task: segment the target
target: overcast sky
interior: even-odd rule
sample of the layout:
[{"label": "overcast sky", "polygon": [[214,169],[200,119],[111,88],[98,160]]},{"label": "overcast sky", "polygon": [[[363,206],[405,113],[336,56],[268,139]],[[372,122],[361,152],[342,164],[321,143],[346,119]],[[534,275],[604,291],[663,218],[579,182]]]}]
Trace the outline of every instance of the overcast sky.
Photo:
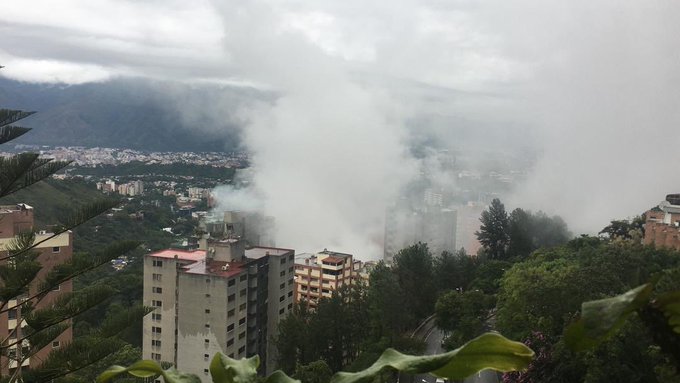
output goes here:
[{"label": "overcast sky", "polygon": [[[4,0],[0,17],[0,63],[6,66],[1,75],[23,81],[74,84],[134,76],[199,84],[206,82],[254,86],[279,92],[284,97],[275,105],[254,107],[241,113],[248,146],[258,157],[259,184],[271,189],[293,177],[298,181],[280,206],[269,206],[288,222],[311,201],[327,209],[334,203],[332,218],[348,227],[340,234],[320,233],[321,242],[332,242],[334,236],[362,236],[350,226],[356,222],[376,229],[363,240],[374,241],[379,235],[382,204],[401,183],[390,181],[414,171],[413,160],[404,153],[407,134],[404,122],[421,113],[467,117],[506,135],[508,144],[529,141],[542,155],[526,184],[509,200],[510,204],[561,214],[575,231],[597,231],[611,219],[639,214],[671,192],[680,192],[680,172],[676,170],[674,149],[680,142],[680,30],[678,1],[492,0],[365,1],[361,0],[207,1],[38,0],[34,1]],[[338,163],[353,167],[371,164],[363,174],[336,168]],[[312,211],[302,219],[311,221],[309,230],[320,225]],[[453,144],[462,138],[453,136],[446,138]],[[312,196],[305,203],[299,195]]]}]

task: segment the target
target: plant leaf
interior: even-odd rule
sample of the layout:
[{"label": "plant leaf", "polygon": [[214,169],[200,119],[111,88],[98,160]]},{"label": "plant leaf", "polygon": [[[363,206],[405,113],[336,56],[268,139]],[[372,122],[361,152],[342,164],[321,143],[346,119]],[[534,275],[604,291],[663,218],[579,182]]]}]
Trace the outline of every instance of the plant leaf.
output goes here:
[{"label": "plant leaf", "polygon": [[301,381],[290,377],[282,371],[280,370],[276,370],[270,375],[265,379],[265,383],[301,383]]},{"label": "plant leaf", "polygon": [[660,296],[655,300],[654,305],[658,307],[664,314],[668,320],[668,323],[675,333],[680,334],[680,292],[675,292],[667,293]]},{"label": "plant leaf", "polygon": [[167,370],[163,370],[160,365],[154,361],[148,360],[142,360],[128,367],[116,366],[112,366],[97,377],[97,383],[103,383],[111,381],[115,377],[126,372],[131,375],[141,378],[149,378],[158,375],[163,376],[165,383],[201,383],[200,379],[195,375],[182,373],[173,368]]},{"label": "plant leaf", "polygon": [[461,380],[475,373],[485,369],[507,372],[526,369],[533,358],[534,352],[522,343],[511,341],[497,333],[485,333],[455,350],[440,355],[414,356],[402,354],[393,349],[387,349],[375,363],[367,369],[356,373],[339,372],[333,376],[330,383],[358,383],[370,381],[382,371],[389,368],[410,374],[430,373],[436,376],[453,380]]},{"label": "plant leaf", "polygon": [[213,383],[249,383],[257,381],[257,369],[260,363],[259,357],[257,355],[247,359],[242,359],[238,360],[230,358],[221,353],[217,353],[213,358],[210,365],[210,372],[212,377]]},{"label": "plant leaf", "polygon": [[644,284],[615,297],[592,301],[583,302],[580,319],[570,325],[565,332],[565,341],[568,347],[576,352],[594,347],[606,339],[622,325],[630,314],[648,304],[652,290],[652,284]]}]

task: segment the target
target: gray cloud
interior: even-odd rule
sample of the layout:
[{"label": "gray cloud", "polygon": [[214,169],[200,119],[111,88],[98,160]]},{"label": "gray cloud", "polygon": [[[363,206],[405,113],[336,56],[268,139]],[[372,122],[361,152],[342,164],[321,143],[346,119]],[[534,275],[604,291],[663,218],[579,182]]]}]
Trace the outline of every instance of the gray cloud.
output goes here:
[{"label": "gray cloud", "polygon": [[[187,120],[228,118],[245,126],[245,142],[255,155],[255,186],[264,197],[264,206],[285,229],[280,236],[303,248],[340,246],[348,250],[377,248],[383,206],[417,167],[407,153],[409,139],[419,135],[433,136],[441,147],[463,147],[470,151],[538,150],[541,154],[526,183],[511,196],[509,203],[563,215],[576,232],[599,230],[609,219],[637,214],[678,186],[671,148],[678,142],[679,25],[675,21],[680,2],[668,0],[654,2],[622,1],[491,0],[483,1],[287,1],[143,2],[99,0],[93,5],[73,0],[61,2],[58,9],[46,0],[29,9],[18,0],[8,1],[0,18],[0,61],[10,64],[3,75],[27,81],[54,82],[102,81],[117,76],[142,76],[201,85],[205,82],[254,86],[270,96],[248,102],[220,99],[213,107],[188,109]],[[191,104],[192,100],[176,93],[174,100]]]}]

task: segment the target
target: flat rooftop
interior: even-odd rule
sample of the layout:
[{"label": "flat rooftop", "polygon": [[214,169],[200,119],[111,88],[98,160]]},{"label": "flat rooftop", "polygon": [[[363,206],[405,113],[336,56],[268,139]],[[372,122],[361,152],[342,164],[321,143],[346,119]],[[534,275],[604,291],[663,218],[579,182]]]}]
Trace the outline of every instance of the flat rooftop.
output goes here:
[{"label": "flat rooftop", "polygon": [[294,253],[294,249],[289,249],[269,247],[260,247],[258,246],[245,250],[245,257],[252,259],[259,259],[268,255],[280,256]]},{"label": "flat rooftop", "polygon": [[197,261],[204,260],[206,256],[206,250],[190,250],[170,249],[166,249],[160,251],[148,254],[148,256],[160,258],[173,259],[177,256],[177,258],[182,260],[189,261]]},{"label": "flat rooftop", "polygon": [[244,262],[232,262],[210,261],[204,259],[182,267],[183,272],[187,274],[205,275],[218,276],[226,278],[232,277],[239,274],[244,270],[243,266]]}]

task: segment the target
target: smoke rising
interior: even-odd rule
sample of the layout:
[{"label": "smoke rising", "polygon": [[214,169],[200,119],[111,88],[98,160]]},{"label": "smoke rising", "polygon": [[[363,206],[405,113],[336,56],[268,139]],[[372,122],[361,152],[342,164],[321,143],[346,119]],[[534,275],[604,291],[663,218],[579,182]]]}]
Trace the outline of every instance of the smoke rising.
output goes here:
[{"label": "smoke rising", "polygon": [[244,76],[269,84],[279,96],[273,103],[260,103],[242,109],[240,114],[246,125],[243,130],[244,143],[252,154],[253,184],[252,188],[262,195],[265,214],[273,216],[277,222],[277,246],[294,247],[298,251],[317,251],[324,248],[352,252],[362,258],[377,258],[382,252],[383,219],[385,206],[398,192],[403,182],[411,177],[414,167],[407,151],[403,110],[399,110],[386,94],[359,84],[354,81],[345,67],[327,56],[298,32],[276,30],[282,25],[275,15],[257,6],[239,9],[236,19],[230,9],[224,11],[229,35],[248,35],[248,46],[239,45],[243,40],[236,38],[228,43],[228,49],[238,52],[234,63]]}]

